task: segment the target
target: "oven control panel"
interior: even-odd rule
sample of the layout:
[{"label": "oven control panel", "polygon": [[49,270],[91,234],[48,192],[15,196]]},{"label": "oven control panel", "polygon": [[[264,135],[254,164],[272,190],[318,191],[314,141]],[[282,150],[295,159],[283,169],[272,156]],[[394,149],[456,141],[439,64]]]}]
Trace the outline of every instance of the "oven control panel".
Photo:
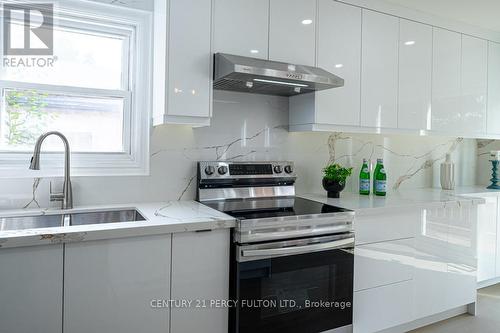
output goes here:
[{"label": "oven control panel", "polygon": [[296,176],[293,162],[285,161],[248,162],[216,161],[203,161],[198,163],[198,176],[202,179],[219,179],[252,178],[295,178]]}]

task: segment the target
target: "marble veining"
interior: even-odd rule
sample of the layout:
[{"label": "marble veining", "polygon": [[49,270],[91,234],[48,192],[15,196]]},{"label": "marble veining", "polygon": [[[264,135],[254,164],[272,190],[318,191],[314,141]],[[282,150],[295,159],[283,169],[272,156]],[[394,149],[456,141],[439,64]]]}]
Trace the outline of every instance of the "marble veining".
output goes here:
[{"label": "marble veining", "polygon": [[32,197],[30,201],[22,208],[26,209],[28,208],[32,205],[30,204],[35,204],[37,208],[39,208],[41,207],[39,203],[36,198],[37,192],[38,187],[42,178],[34,178],[32,188]]},{"label": "marble veining", "polygon": [[[402,183],[412,178],[428,169],[432,168],[435,163],[445,158],[446,154],[455,152],[460,145],[465,140],[461,138],[452,139],[429,147],[428,149],[421,153],[410,154],[410,153],[396,151],[383,143],[377,143],[372,140],[366,140],[351,134],[339,133],[333,133],[328,137],[329,163],[340,163],[352,165],[352,160],[357,157],[366,158],[370,163],[372,171],[376,157],[382,155],[386,159],[400,158],[408,165],[408,169],[400,175],[396,177],[392,187],[393,190],[397,190],[401,187]],[[348,142],[355,143],[357,147],[352,147],[347,153],[337,154],[337,146],[342,145],[343,141]],[[391,166],[385,163],[386,168]]]}]

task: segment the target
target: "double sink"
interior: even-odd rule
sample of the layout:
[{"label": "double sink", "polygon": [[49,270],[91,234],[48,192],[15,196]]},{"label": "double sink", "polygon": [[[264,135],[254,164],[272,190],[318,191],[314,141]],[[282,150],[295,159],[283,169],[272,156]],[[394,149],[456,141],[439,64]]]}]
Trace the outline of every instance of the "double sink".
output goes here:
[{"label": "double sink", "polygon": [[93,224],[112,223],[127,222],[144,221],[146,220],[136,209],[125,209],[121,210],[96,211],[88,212],[81,212],[65,214],[53,214],[30,216],[0,217],[0,231],[45,228],[68,226],[89,225]]}]

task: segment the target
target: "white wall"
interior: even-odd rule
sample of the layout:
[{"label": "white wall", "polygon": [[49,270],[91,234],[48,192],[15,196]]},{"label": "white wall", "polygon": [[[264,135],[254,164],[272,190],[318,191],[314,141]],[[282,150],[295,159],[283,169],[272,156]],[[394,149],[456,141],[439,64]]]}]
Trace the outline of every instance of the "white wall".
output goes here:
[{"label": "white wall", "polygon": [[[321,168],[331,160],[355,167],[354,176],[349,181],[347,190],[356,191],[358,174],[362,158],[369,158],[374,162],[379,156],[384,158],[391,188],[402,178],[401,188],[438,186],[438,165],[447,151],[452,151],[454,159],[458,162],[457,181],[459,185],[475,185],[476,151],[476,140],[465,140],[454,138],[446,138],[391,135],[367,135],[335,133],[289,133],[286,129],[288,122],[288,98],[223,92],[216,92],[214,96],[214,115],[211,127],[197,128],[169,125],[154,128],[152,136],[151,159],[151,175],[146,177],[82,177],[73,179],[75,205],[97,204],[186,199],[193,199],[195,191],[195,162],[199,160],[230,159],[263,160],[278,160],[287,159],[295,161],[299,175],[297,187],[299,193],[312,192],[321,192]],[[19,208],[30,202],[33,179],[0,179],[0,208]],[[48,206],[48,179],[42,179],[37,191],[37,199],[42,207]]]}]

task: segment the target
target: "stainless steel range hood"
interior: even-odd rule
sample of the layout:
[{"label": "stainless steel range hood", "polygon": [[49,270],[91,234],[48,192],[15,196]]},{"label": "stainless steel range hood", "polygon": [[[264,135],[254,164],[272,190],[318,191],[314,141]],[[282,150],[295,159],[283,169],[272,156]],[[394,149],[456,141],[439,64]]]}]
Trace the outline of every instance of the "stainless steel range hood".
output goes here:
[{"label": "stainless steel range hood", "polygon": [[339,77],[320,68],[259,59],[220,53],[216,53],[214,57],[214,89],[263,94],[285,96],[290,96],[333,88],[344,86],[344,80]]}]

